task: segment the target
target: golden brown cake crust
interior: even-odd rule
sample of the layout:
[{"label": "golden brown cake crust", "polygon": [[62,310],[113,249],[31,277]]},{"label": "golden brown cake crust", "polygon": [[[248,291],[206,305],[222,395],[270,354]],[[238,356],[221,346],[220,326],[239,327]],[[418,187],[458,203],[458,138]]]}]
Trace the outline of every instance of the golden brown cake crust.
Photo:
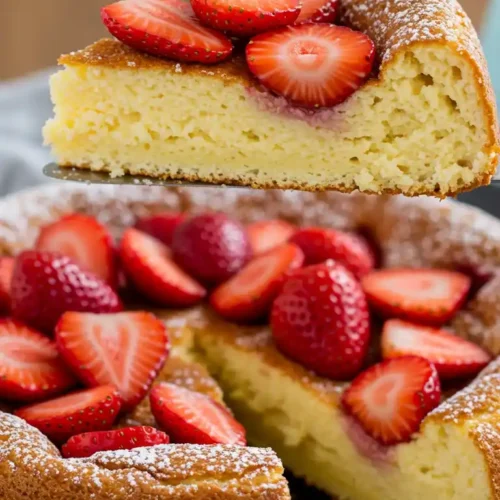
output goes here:
[{"label": "golden brown cake crust", "polygon": [[[433,266],[454,268],[461,265],[481,266],[491,272],[500,270],[500,221],[478,210],[452,201],[440,202],[430,198],[376,197],[357,194],[287,192],[200,188],[195,189],[131,187],[92,187],[67,184],[48,186],[9,197],[0,202],[0,254],[11,255],[32,244],[41,226],[55,220],[64,213],[79,212],[97,216],[118,236],[122,229],[134,223],[137,217],[167,209],[196,212],[208,209],[226,211],[246,222],[267,218],[283,218],[302,225],[315,224],[351,230],[362,228],[368,229],[380,246],[384,264],[389,267],[404,266],[414,267]],[[123,491],[139,499],[167,497],[173,486],[186,488],[186,492],[174,498],[233,498],[227,494],[229,486],[238,483],[242,489],[246,483],[231,479],[223,465],[224,488],[198,497],[182,483],[185,479],[163,469],[174,460],[180,460],[171,447],[161,447],[153,452],[138,451],[102,454],[92,460],[64,462],[59,458],[57,450],[39,433],[14,417],[0,413],[0,498],[12,499],[25,498],[54,499],[54,491],[60,491],[60,498],[90,498],[78,495],[75,471],[85,471],[85,487],[100,498],[125,498]],[[500,465],[498,461],[500,400],[500,363],[496,361],[488,367],[474,383],[451,398],[428,417],[427,421],[456,421],[465,425],[484,456],[489,469],[494,495],[500,495]],[[281,356],[269,342],[268,332],[249,329],[235,334],[226,323],[228,331],[239,345],[255,349],[262,345],[262,355],[294,376],[307,375],[303,382],[322,391],[335,404],[339,386],[327,384]],[[161,377],[205,391],[215,390],[203,373],[203,368],[172,358]],[[492,294],[500,295],[500,278],[496,278],[483,288],[490,298],[485,301],[482,291],[464,312],[479,322],[484,320],[484,311]],[[174,349],[181,349],[183,318],[195,326],[199,323],[201,309],[170,318]],[[262,496],[240,498],[286,498],[282,484],[277,481],[275,489],[266,489]],[[268,451],[259,456],[268,467],[265,477],[269,478],[279,468]],[[253,450],[244,457],[232,456],[261,472]],[[185,453],[206,461],[206,454],[201,449],[184,447]],[[498,346],[499,331],[484,329],[485,338],[495,338]],[[191,477],[204,489],[209,475]],[[469,331],[456,326],[457,333],[468,337]],[[249,477],[247,468],[242,468],[240,477]],[[224,336],[223,326],[214,322]],[[221,451],[223,458],[230,451]]]}]

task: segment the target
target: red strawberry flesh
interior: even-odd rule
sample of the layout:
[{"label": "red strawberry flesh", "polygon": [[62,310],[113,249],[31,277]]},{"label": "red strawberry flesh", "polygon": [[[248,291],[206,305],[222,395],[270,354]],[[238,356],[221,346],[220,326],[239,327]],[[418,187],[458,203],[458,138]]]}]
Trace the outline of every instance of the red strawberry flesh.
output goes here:
[{"label": "red strawberry flesh", "polygon": [[287,242],[290,237],[295,233],[296,227],[286,221],[280,220],[269,220],[265,221],[259,221],[247,226],[247,231],[248,235],[254,255],[258,255],[263,254]]},{"label": "red strawberry flesh", "polygon": [[420,323],[440,325],[450,320],[465,301],[471,284],[470,278],[460,273],[439,269],[383,269],[371,273],[363,278],[362,285],[370,304],[377,312],[386,317],[396,317]]},{"label": "red strawberry flesh", "polygon": [[62,314],[67,311],[76,311],[100,313],[121,311],[123,307],[119,298],[109,285],[90,273],[82,270],[71,258],[57,253],[49,252],[25,251],[17,257],[13,275],[11,292],[12,300],[12,312],[13,316],[35,328],[47,333],[51,333]]},{"label": "red strawberry flesh", "polygon": [[321,23],[334,23],[337,13],[339,0],[302,0],[302,6],[299,17],[297,18],[296,23],[308,22]]},{"label": "red strawberry flesh", "polygon": [[46,399],[63,392],[74,385],[76,381],[64,364],[54,343],[43,335],[19,322],[10,319],[0,320],[0,399],[27,402]]},{"label": "red strawberry flesh", "polygon": [[87,385],[92,387],[102,385],[112,384],[119,391],[125,410],[130,410],[144,398],[151,384],[164,363],[169,351],[169,341],[165,325],[151,313],[143,312],[129,312],[125,313],[93,315],[95,314],[65,313],[56,327],[56,342],[62,356],[78,377]]},{"label": "red strawberry flesh", "polygon": [[450,378],[474,376],[490,362],[492,357],[480,347],[447,331],[395,319],[387,321],[384,325],[382,339],[383,358],[391,358],[409,355],[414,355],[422,357],[433,363],[441,378]]},{"label": "red strawberry flesh", "polygon": [[332,259],[342,264],[358,279],[370,272],[374,268],[375,262],[374,257],[367,244],[360,236],[330,229],[312,227],[302,229],[296,232],[290,240],[301,248],[304,253],[306,265],[318,264],[330,259]]},{"label": "red strawberry flesh", "polygon": [[299,15],[301,6],[299,0],[191,0],[191,4],[196,15],[204,24],[220,31],[224,31],[234,36],[248,36],[291,24],[295,21]]},{"label": "red strawberry flesh", "polygon": [[206,290],[197,282],[187,274],[172,260],[169,248],[154,238],[133,228],[129,228],[123,235],[120,250],[121,260],[128,276],[140,292],[158,304],[166,306],[191,306],[200,301],[206,294]]},{"label": "red strawberry flesh", "polygon": [[271,315],[272,334],[279,349],[287,356],[319,374],[334,379],[348,379],[357,374],[363,365],[369,347],[370,329],[367,303],[360,285],[342,265],[331,261],[326,263],[308,267],[295,271],[286,281],[282,291],[273,304]]},{"label": "red strawberry flesh", "polygon": [[2,257],[0,260],[0,313],[9,313],[11,309],[11,287],[12,277],[14,269],[15,263],[15,259],[12,257]]},{"label": "red strawberry flesh", "polygon": [[168,246],[172,245],[173,236],[176,229],[180,224],[186,220],[186,215],[182,213],[172,212],[164,212],[141,218],[135,223],[135,228],[150,235],[159,240],[164,244]]},{"label": "red strawberry flesh", "polygon": [[413,355],[384,361],[371,367],[357,376],[343,394],[342,402],[344,409],[358,421],[366,433],[384,445],[390,445],[408,441],[414,433],[418,431],[423,418],[440,403],[441,392],[438,374],[434,366],[425,359]]},{"label": "red strawberry flesh", "polygon": [[302,251],[294,244],[285,244],[261,256],[255,258],[236,275],[216,289],[211,297],[210,303],[218,313],[228,319],[236,321],[251,321],[260,319],[268,313],[273,301],[281,290],[288,273],[301,267],[304,259]]},{"label": "red strawberry flesh", "polygon": [[97,388],[80,391],[45,402],[18,409],[15,414],[48,436],[53,442],[60,443],[65,441],[73,435],[88,431],[107,430],[111,428],[119,413],[121,406],[121,400],[115,388],[111,386],[102,386]]},{"label": "red strawberry flesh", "polygon": [[266,87],[277,94],[283,96],[296,105],[309,108],[330,107],[339,104],[347,99],[361,86],[371,73],[375,56],[374,44],[366,35],[348,28],[322,23],[290,26],[258,35],[251,40],[246,49],[246,57],[249,69],[258,80]]},{"label": "red strawberry flesh", "polygon": [[73,214],[64,217],[42,229],[35,245],[37,251],[57,252],[71,258],[84,270],[92,273],[113,287],[117,286],[117,269],[112,237],[106,227],[92,217],[81,214]]},{"label": "red strawberry flesh", "polygon": [[203,26],[196,17],[189,2],[181,0],[129,0],[117,2],[105,7],[101,11],[102,20],[111,34],[125,44],[143,52],[180,61],[197,62],[208,64],[220,62],[229,57],[232,51],[232,42],[223,34]]},{"label": "red strawberry flesh", "polygon": [[204,213],[191,218],[178,227],[175,233],[172,247],[175,259],[181,267],[197,279],[208,284],[217,284],[227,280],[241,269],[251,258],[252,252],[249,238],[245,228],[237,221],[222,213]]},{"label": "red strawberry flesh", "polygon": [[168,383],[160,383],[153,387],[150,393],[151,408],[157,422],[172,438],[176,443],[211,444],[246,445],[245,430],[233,417],[228,410],[205,395],[197,392]]},{"label": "red strawberry flesh", "polygon": [[170,440],[167,434],[151,427],[145,426],[138,426],[106,431],[89,432],[73,436],[62,446],[62,455],[66,458],[82,458],[89,457],[98,452],[105,451],[124,450],[130,450],[135,448],[153,446],[164,444],[168,444]]}]

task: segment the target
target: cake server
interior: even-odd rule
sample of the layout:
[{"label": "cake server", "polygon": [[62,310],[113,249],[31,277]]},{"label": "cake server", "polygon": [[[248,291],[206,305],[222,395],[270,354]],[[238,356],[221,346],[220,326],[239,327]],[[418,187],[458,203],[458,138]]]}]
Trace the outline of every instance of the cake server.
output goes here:
[{"label": "cake server", "polygon": [[[117,177],[112,177],[106,172],[98,172],[87,170],[68,167],[61,167],[54,162],[45,166],[43,170],[44,175],[53,179],[93,184],[128,185],[144,185],[170,187],[188,186],[193,187],[221,187],[242,188],[249,189],[245,186],[234,186],[204,183],[194,183],[169,179],[165,180],[143,176],[128,175]],[[500,172],[492,179],[491,184],[500,185]]]}]

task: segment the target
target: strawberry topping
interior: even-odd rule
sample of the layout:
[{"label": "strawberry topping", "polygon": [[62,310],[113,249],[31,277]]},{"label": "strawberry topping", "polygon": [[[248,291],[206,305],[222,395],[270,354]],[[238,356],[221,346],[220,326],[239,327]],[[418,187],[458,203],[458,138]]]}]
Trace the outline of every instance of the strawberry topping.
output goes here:
[{"label": "strawberry topping", "polygon": [[25,251],[17,257],[13,275],[11,292],[12,302],[12,313],[15,317],[41,331],[51,333],[55,325],[63,313],[67,311],[76,311],[100,313],[122,311],[122,305],[119,298],[109,285],[92,274],[81,269],[71,258],[58,253],[31,251]]},{"label": "strawberry topping", "polygon": [[172,244],[174,232],[179,225],[186,219],[186,215],[182,213],[172,212],[163,212],[139,219],[135,224],[135,228],[150,235],[159,240],[164,244],[168,246]]},{"label": "strawberry topping", "polygon": [[232,51],[232,43],[225,35],[209,28],[202,26],[196,17],[189,2],[182,0],[124,0],[102,8],[101,13],[102,20],[111,34],[125,44],[137,49],[157,56],[166,57],[180,61],[199,62],[207,64],[220,62],[230,56]]},{"label": "strawberry topping", "polygon": [[179,226],[175,233],[172,247],[175,259],[182,267],[193,276],[203,282],[210,284],[217,284],[226,280],[236,273],[250,260],[252,253],[250,242],[246,230],[240,223],[221,213],[207,213],[193,217]]},{"label": "strawberry topping", "polygon": [[233,321],[251,321],[263,318],[268,312],[274,300],[283,287],[284,280],[288,272],[301,267],[304,259],[302,251],[295,244],[285,244],[265,254],[255,258],[236,275],[228,281],[218,287],[211,296],[211,306],[222,316]]},{"label": "strawberry topping", "polygon": [[478,346],[446,331],[399,320],[394,319],[386,322],[383,329],[382,342],[382,349],[384,358],[391,358],[409,355],[414,355],[422,357],[433,363],[441,378],[449,378],[474,376],[491,361],[491,357],[488,353]]},{"label": "strawberry topping", "polygon": [[88,432],[72,436],[62,447],[62,455],[66,458],[82,458],[89,457],[98,452],[104,451],[127,450],[142,447],[154,446],[162,444],[168,444],[170,440],[168,435],[154,428],[146,426],[138,426],[106,431]]},{"label": "strawberry topping", "polygon": [[286,221],[280,220],[269,220],[265,221],[259,221],[247,226],[247,232],[254,255],[263,254],[285,243],[292,237],[296,230],[296,227]]},{"label": "strawberry topping", "polygon": [[61,359],[54,343],[43,335],[19,322],[10,319],[0,320],[0,397],[3,399],[27,402],[46,399],[63,392],[75,384],[76,380],[70,373]]},{"label": "strawberry topping", "polygon": [[443,324],[450,320],[465,301],[471,284],[470,278],[460,273],[438,269],[385,269],[372,272],[363,278],[362,285],[371,306],[382,315],[388,317],[396,317],[427,324]]},{"label": "strawberry topping", "polygon": [[35,246],[37,251],[58,252],[71,258],[84,270],[92,273],[113,287],[117,286],[117,271],[112,238],[108,230],[94,218],[83,214],[73,214],[64,217],[56,222],[45,227],[41,230]]},{"label": "strawberry topping", "polygon": [[171,251],[158,240],[136,229],[130,228],[124,233],[120,249],[122,263],[129,277],[139,291],[156,303],[167,306],[188,306],[196,304],[206,295],[206,290],[198,283],[181,269],[171,258]]},{"label": "strawberry topping", "polygon": [[319,374],[334,379],[347,379],[358,373],[362,366],[369,348],[370,331],[368,309],[364,294],[360,285],[342,265],[331,260],[326,263],[312,266],[296,271],[286,281],[282,291],[273,304],[271,316],[271,326],[274,339],[279,349],[286,355]]},{"label": "strawberry topping", "polygon": [[172,438],[176,442],[181,443],[246,445],[245,430],[234,418],[227,409],[206,395],[168,383],[160,383],[153,387],[150,393],[151,408],[157,422]]},{"label": "strawberry topping", "polygon": [[296,21],[301,9],[300,0],[191,0],[191,4],[196,15],[204,24],[218,30],[227,32],[235,36],[248,36],[291,24]]},{"label": "strawberry topping", "polygon": [[329,24],[311,24],[307,23],[283,28],[258,35],[251,40],[246,49],[246,58],[250,70],[262,84],[272,91],[286,98],[296,105],[312,108],[333,106],[344,101],[360,87],[371,73],[375,56],[374,43],[364,34],[350,29]]},{"label": "strawberry topping", "polygon": [[332,23],[335,21],[338,9],[339,0],[302,0],[302,6],[299,17],[297,18],[296,23],[310,22],[319,23]]},{"label": "strawberry topping", "polygon": [[11,285],[13,272],[15,263],[15,259],[12,257],[1,257],[0,260],[0,313],[9,313],[11,310]]},{"label": "strawberry topping", "polygon": [[18,410],[14,413],[31,425],[37,428],[55,442],[60,443],[64,442],[72,436],[84,432],[111,429],[119,413],[121,406],[120,398],[115,388],[111,386],[102,386],[96,388],[80,391],[45,402],[25,407]]},{"label": "strawberry topping", "polygon": [[414,433],[418,431],[421,423],[425,416],[439,404],[441,395],[440,383],[435,367],[426,359],[414,356],[407,356],[384,361],[371,367],[357,376],[343,394],[342,402],[344,409],[358,421],[366,433],[382,444],[387,445],[395,444],[409,440]]},{"label": "strawberry topping", "polygon": [[133,312],[95,315],[69,312],[63,315],[56,328],[56,342],[62,356],[78,377],[88,386],[95,386],[111,384],[119,390],[125,410],[130,410],[143,399],[159,371],[162,367],[169,351],[169,341],[165,325],[152,314],[145,312]]},{"label": "strawberry topping", "polygon": [[332,229],[316,228],[312,227],[299,230],[295,234],[290,240],[300,247],[304,253],[307,265],[322,263],[329,259],[332,259],[342,264],[358,279],[359,279],[373,269],[375,264],[374,256],[367,245],[366,241],[357,235],[346,233]]}]

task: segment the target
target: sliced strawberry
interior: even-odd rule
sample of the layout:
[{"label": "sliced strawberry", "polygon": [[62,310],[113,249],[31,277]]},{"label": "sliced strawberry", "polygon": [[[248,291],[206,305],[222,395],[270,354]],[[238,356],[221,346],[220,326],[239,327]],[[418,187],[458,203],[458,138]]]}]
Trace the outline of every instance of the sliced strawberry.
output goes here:
[{"label": "sliced strawberry", "polygon": [[296,105],[313,108],[337,105],[344,101],[360,87],[371,73],[375,55],[374,44],[365,34],[343,27],[326,24],[313,24],[307,23],[283,28],[258,35],[251,40],[246,49],[246,58],[250,70],[265,87],[289,100]]},{"label": "sliced strawberry", "polygon": [[44,227],[39,234],[35,247],[38,251],[57,252],[71,258],[84,270],[92,273],[113,287],[117,286],[117,268],[112,238],[107,228],[94,218],[83,214],[73,214],[64,217],[54,223]]},{"label": "sliced strawberry", "polygon": [[178,227],[175,233],[172,247],[175,259],[186,271],[201,281],[210,284],[218,284],[228,279],[240,270],[250,260],[252,253],[250,242],[245,228],[237,221],[222,213],[205,213],[191,218]]},{"label": "sliced strawberry", "polygon": [[318,264],[330,259],[332,259],[342,264],[358,279],[365,275],[373,269],[375,264],[374,256],[367,245],[366,241],[356,234],[351,234],[331,229],[319,228],[311,227],[313,228],[305,228],[297,231],[290,240],[301,248],[305,255],[306,265]]},{"label": "sliced strawberry", "polygon": [[286,281],[281,292],[273,303],[271,315],[272,334],[278,348],[287,356],[319,374],[334,379],[348,379],[357,374],[363,365],[368,350],[370,338],[370,330],[368,308],[361,286],[342,265],[333,261],[327,263],[311,266],[295,271]]},{"label": "sliced strawberry", "polygon": [[152,236],[168,246],[172,245],[173,236],[176,229],[180,224],[186,220],[186,214],[174,212],[163,212],[139,219],[135,224],[135,228]]},{"label": "sliced strawberry", "polygon": [[386,322],[383,329],[382,340],[382,350],[384,358],[391,358],[409,355],[414,355],[422,357],[433,363],[441,378],[449,378],[474,376],[488,364],[492,358],[485,350],[472,343],[443,330],[394,319]]},{"label": "sliced strawberry", "polygon": [[426,359],[414,356],[406,356],[384,361],[371,367],[356,377],[344,393],[342,399],[344,409],[358,421],[366,433],[382,444],[387,445],[408,441],[414,433],[418,431],[421,423],[425,416],[440,403],[441,392],[438,374],[434,366]]},{"label": "sliced strawberry", "polygon": [[15,263],[15,259],[12,257],[2,257],[0,260],[0,313],[9,313],[11,310],[11,285],[13,272]]},{"label": "sliced strawberry", "polygon": [[88,432],[81,434],[72,436],[62,447],[62,455],[66,458],[82,458],[89,457],[98,452],[104,451],[125,450],[130,450],[136,448],[154,446],[162,444],[168,444],[170,441],[168,435],[154,428],[146,426],[138,426],[118,429],[109,431]]},{"label": "sliced strawberry", "polygon": [[178,443],[246,445],[245,430],[233,417],[228,410],[208,396],[170,383],[161,383],[154,386],[150,393],[151,408],[154,416],[159,425]]},{"label": "sliced strawberry", "polygon": [[200,301],[206,294],[206,290],[173,262],[169,248],[159,241],[136,229],[130,228],[123,234],[120,250],[122,263],[129,277],[137,288],[146,296],[158,304],[166,306],[191,306]]},{"label": "sliced strawberry", "polygon": [[128,0],[114,3],[101,9],[101,17],[109,32],[125,44],[144,52],[181,61],[198,62],[209,64],[222,61],[230,56],[233,48],[230,39],[223,34],[201,25],[194,13],[189,1],[181,0]]},{"label": "sliced strawberry", "polygon": [[287,273],[302,266],[304,259],[302,251],[295,244],[285,244],[253,260],[236,275],[228,281],[217,288],[212,295],[210,301],[213,308],[222,316],[230,320],[243,322],[261,319],[268,313],[274,300],[283,287],[283,283]]},{"label": "sliced strawberry", "polygon": [[75,378],[71,375],[61,359],[54,343],[43,335],[19,322],[9,319],[0,320],[0,399],[27,402],[46,399],[63,392],[73,386],[76,382]]},{"label": "sliced strawberry", "polygon": [[311,22],[318,23],[334,23],[337,15],[339,0],[302,0],[302,6],[300,14],[295,23]]},{"label": "sliced strawberry", "polygon": [[362,284],[369,302],[374,309],[385,317],[396,317],[427,324],[443,324],[450,320],[465,301],[471,284],[470,278],[460,273],[445,270],[433,269],[386,269],[373,272],[363,278]]},{"label": "sliced strawberry", "polygon": [[123,307],[118,296],[109,285],[90,273],[82,270],[70,257],[52,252],[25,251],[17,257],[13,275],[11,291],[13,316],[43,332],[52,333],[54,327],[62,314],[67,311],[76,311],[100,313],[121,311]]},{"label": "sliced strawberry", "polygon": [[112,384],[120,393],[125,410],[130,410],[143,399],[158,372],[162,367],[169,351],[169,341],[165,325],[151,313],[143,312],[133,312],[95,315],[69,312],[63,315],[56,328],[56,342],[62,356],[78,377],[88,386],[95,386]]},{"label": "sliced strawberry", "polygon": [[300,0],[191,0],[191,4],[196,15],[204,24],[218,30],[226,32],[234,36],[249,36],[294,23],[300,14],[301,6]]},{"label": "sliced strawberry", "polygon": [[296,232],[296,227],[286,221],[280,220],[268,220],[264,221],[259,221],[247,226],[247,230],[254,256],[257,255],[263,254],[287,242],[290,237]]},{"label": "sliced strawberry", "polygon": [[25,407],[15,411],[15,415],[23,419],[31,425],[37,428],[55,442],[60,443],[64,442],[74,435],[89,431],[107,430],[112,427],[119,413],[121,406],[121,400],[115,388],[111,386],[102,386],[91,389],[80,391],[45,402]]}]

